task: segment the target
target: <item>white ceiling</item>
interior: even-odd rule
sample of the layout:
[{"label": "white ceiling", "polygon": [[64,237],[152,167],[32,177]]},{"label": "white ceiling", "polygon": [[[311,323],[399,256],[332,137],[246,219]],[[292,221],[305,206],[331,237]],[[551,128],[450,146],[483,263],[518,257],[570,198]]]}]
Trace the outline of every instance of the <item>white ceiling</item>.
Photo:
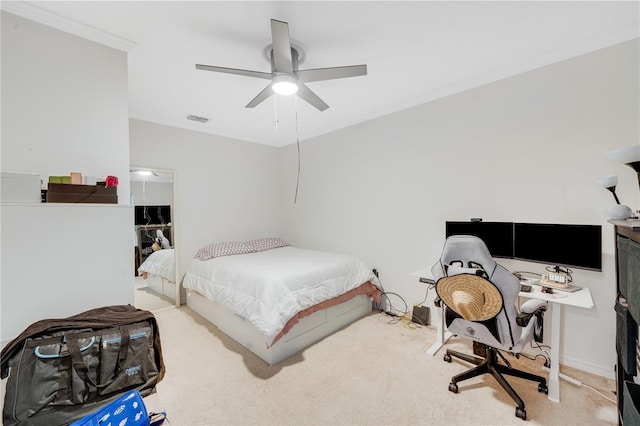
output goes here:
[{"label": "white ceiling", "polygon": [[[639,1],[499,2],[356,1],[352,2],[290,1],[281,2],[161,1],[74,1],[68,2],[48,1],[22,2],[2,1],[2,9],[125,50],[129,51],[129,117],[276,146],[287,145],[296,141],[296,126],[300,139],[306,139],[529,70],[628,40],[639,36]],[[272,71],[263,50],[271,43],[270,22],[271,18],[289,22],[290,37],[306,52],[299,69],[368,64],[368,76],[309,83],[309,87],[331,107],[322,113],[296,97],[273,96],[252,110],[244,107],[267,84],[267,80],[195,70],[195,63],[268,72]],[[211,118],[207,124],[194,123],[185,119],[190,114]]]}]

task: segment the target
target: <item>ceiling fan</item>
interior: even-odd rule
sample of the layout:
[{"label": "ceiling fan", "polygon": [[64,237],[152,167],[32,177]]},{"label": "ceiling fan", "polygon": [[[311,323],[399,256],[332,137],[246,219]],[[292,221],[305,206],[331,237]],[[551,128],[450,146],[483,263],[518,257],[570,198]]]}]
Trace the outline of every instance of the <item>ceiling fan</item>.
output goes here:
[{"label": "ceiling fan", "polygon": [[288,23],[271,19],[272,44],[271,55],[271,73],[206,65],[196,64],[196,69],[240,75],[271,80],[271,83],[247,104],[245,108],[253,108],[265,100],[274,92],[284,94],[295,94],[319,110],[324,111],[329,107],[323,100],[307,87],[304,83],[365,75],[367,74],[367,65],[344,66],[303,70],[298,69],[299,52],[291,46],[289,34]]}]

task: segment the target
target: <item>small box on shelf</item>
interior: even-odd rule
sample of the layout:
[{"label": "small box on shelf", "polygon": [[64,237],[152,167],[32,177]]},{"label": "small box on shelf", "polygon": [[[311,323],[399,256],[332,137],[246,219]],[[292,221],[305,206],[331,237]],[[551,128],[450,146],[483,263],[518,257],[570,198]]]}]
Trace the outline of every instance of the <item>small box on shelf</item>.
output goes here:
[{"label": "small box on shelf", "polygon": [[69,176],[49,176],[49,183],[64,184],[70,184],[71,182],[71,177]]},{"label": "small box on shelf", "polygon": [[81,173],[75,172],[71,172],[70,175],[71,184],[78,185],[79,185],[83,184],[82,175]]},{"label": "small box on shelf", "polygon": [[77,185],[53,183],[48,183],[47,198],[47,202],[54,203],[98,203],[117,204],[117,187],[107,187],[99,185]]},{"label": "small box on shelf", "polygon": [[5,172],[0,172],[0,180],[2,188],[1,195],[1,202],[7,202],[30,203],[40,203],[40,175],[33,173]]}]

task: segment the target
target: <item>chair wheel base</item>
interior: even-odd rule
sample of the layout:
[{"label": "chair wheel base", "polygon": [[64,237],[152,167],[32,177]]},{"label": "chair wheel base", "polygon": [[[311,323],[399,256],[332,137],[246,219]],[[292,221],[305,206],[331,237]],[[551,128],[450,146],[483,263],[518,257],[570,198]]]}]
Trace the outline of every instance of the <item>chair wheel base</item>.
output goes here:
[{"label": "chair wheel base", "polygon": [[521,420],[526,420],[526,409],[516,408],[516,412],[515,413],[516,417],[523,419]]},{"label": "chair wheel base", "polygon": [[458,388],[457,384],[453,383],[450,383],[448,389],[450,392],[454,393],[458,393]]},{"label": "chair wheel base", "polygon": [[548,394],[548,387],[544,384],[540,383],[538,386],[538,392],[546,394]]},{"label": "chair wheel base", "polygon": [[445,353],[443,357],[443,360],[450,363],[452,362],[452,358],[450,354],[446,353]]}]

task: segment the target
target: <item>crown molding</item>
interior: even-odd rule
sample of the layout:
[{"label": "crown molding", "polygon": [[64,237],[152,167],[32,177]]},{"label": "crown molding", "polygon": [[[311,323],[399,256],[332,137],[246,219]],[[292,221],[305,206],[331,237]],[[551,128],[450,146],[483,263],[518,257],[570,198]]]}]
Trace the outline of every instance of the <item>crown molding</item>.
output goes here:
[{"label": "crown molding", "polygon": [[115,35],[99,29],[74,20],[54,13],[26,1],[16,0],[8,1],[4,0],[0,2],[0,9],[5,11],[39,23],[107,46],[116,49],[127,52],[131,52],[139,44],[130,40]]}]

